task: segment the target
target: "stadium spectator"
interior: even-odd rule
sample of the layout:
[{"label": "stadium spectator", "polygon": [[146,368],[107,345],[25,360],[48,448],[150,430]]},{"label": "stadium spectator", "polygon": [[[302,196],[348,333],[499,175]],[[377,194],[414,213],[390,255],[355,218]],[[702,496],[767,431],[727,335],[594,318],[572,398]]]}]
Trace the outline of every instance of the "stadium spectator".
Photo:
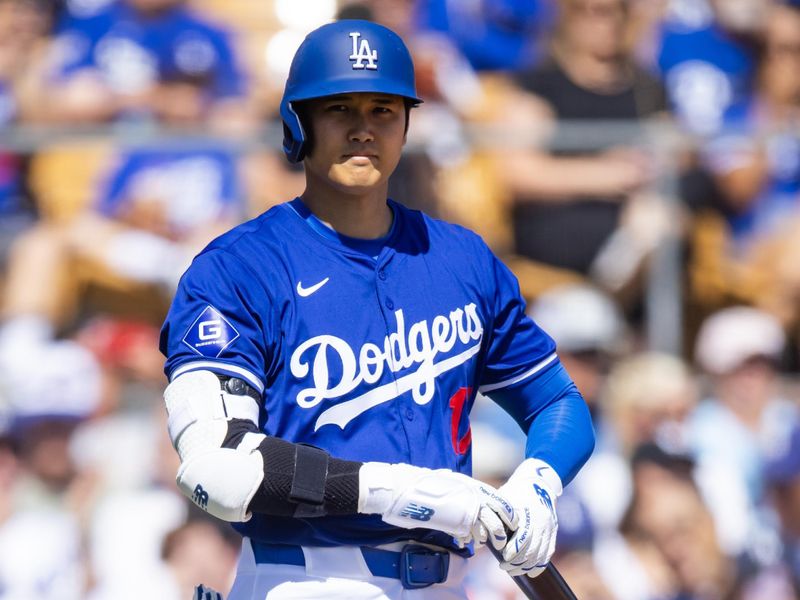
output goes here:
[{"label": "stadium spectator", "polygon": [[[677,357],[656,353],[639,353],[623,359],[613,366],[606,380],[602,401],[604,443],[594,456],[585,477],[575,487],[590,510],[592,518],[598,529],[606,531],[618,526],[632,493],[628,464],[636,449],[641,445],[649,443],[660,443],[674,452],[687,452],[687,422],[690,412],[697,400],[697,392],[692,374],[687,365]],[[607,489],[604,483],[615,482]]]},{"label": "stadium spectator", "polygon": [[690,272],[693,300],[705,314],[728,303],[748,303],[768,311],[788,326],[795,326],[800,315],[800,272],[796,266],[800,250],[797,233],[800,228],[800,211],[797,198],[800,193],[800,139],[794,129],[800,115],[800,5],[778,4],[767,11],[763,38],[764,50],[758,64],[757,85],[752,97],[727,112],[724,131],[703,152],[721,193],[721,206],[713,207],[699,215],[693,238],[693,259]]},{"label": "stadium spectator", "polygon": [[191,519],[179,528],[167,535],[163,545],[163,558],[175,592],[173,600],[183,600],[190,597],[198,582],[217,590],[228,589],[232,583],[241,542],[241,538],[229,529],[206,517]]},{"label": "stadium spectator", "polygon": [[480,71],[512,71],[525,69],[533,65],[540,56],[546,37],[545,33],[553,19],[554,5],[546,0],[482,0],[466,3],[454,3],[443,0],[419,0],[416,7],[418,27],[424,31],[444,32],[468,59],[474,68]]},{"label": "stadium spectator", "polygon": [[608,374],[615,362],[621,359],[631,347],[630,332],[626,326],[620,309],[608,295],[595,288],[585,285],[566,285],[553,288],[539,296],[528,309],[528,314],[541,326],[548,329],[556,342],[559,355],[589,406],[597,439],[595,451],[580,474],[563,494],[558,510],[560,521],[559,546],[581,552],[590,549],[596,532],[616,526],[626,505],[630,482],[626,461],[619,457],[618,442],[604,397]]},{"label": "stadium spectator", "polygon": [[[621,539],[598,544],[596,555],[599,566],[611,566],[601,570],[607,584],[620,599],[649,598],[731,598],[736,588],[735,563],[722,553],[717,542],[712,518],[693,479],[694,462],[685,453],[669,451],[652,441],[636,448],[631,459],[633,494],[630,505],[620,526]],[[627,554],[633,560],[620,560]],[[604,549],[614,554],[604,556]]]},{"label": "stadium spectator", "polygon": [[185,0],[121,0],[96,3],[97,11],[66,12],[57,29],[57,34],[39,78],[29,81],[22,105],[24,115],[30,120],[48,123],[93,123],[114,120],[143,120],[163,118],[177,124],[195,124],[202,118],[214,130],[243,132],[253,124],[247,96],[247,86],[229,32],[190,8]]},{"label": "stadium spectator", "polygon": [[95,360],[81,344],[61,337],[71,333],[86,317],[103,311],[117,316],[156,323],[162,318],[180,273],[208,241],[243,217],[244,209],[236,159],[229,151],[214,145],[139,147],[120,153],[92,202],[69,221],[43,220],[15,241],[9,265],[7,283],[0,311],[0,375],[9,394],[20,395],[34,384],[43,387],[54,384],[59,374],[69,375],[65,368],[47,358],[56,346],[76,356],[70,359],[83,365]]},{"label": "stadium spectator", "polygon": [[[637,143],[635,130],[616,128],[612,139],[605,139],[596,148],[583,135],[571,149],[549,152],[540,148],[497,152],[502,174],[512,193],[511,212],[516,257],[511,262],[526,296],[532,297],[557,282],[581,277],[589,278],[624,298],[626,286],[632,286],[643,260],[664,234],[668,219],[662,201],[647,191],[655,176],[653,161]],[[659,82],[636,65],[624,41],[629,25],[629,0],[565,0],[552,52],[546,61],[533,70],[519,76],[519,85],[541,104],[537,115],[531,114],[528,131],[550,127],[556,120],[590,123],[606,120],[628,119],[631,123],[663,113],[665,106],[664,90]]]},{"label": "stadium spectator", "polygon": [[723,124],[723,118],[728,110],[746,100],[752,90],[757,40],[766,13],[773,0],[671,0],[660,5],[666,8],[662,20],[656,20],[642,43],[649,46],[650,59],[665,81],[671,107],[678,121],[692,133],[707,135],[716,133]]},{"label": "stadium spectator", "polygon": [[608,378],[602,405],[608,414],[617,447],[625,458],[630,458],[637,447],[647,443],[658,443],[674,452],[688,452],[687,421],[697,402],[698,391],[694,376],[688,365],[678,357],[654,352],[640,352],[617,363]]},{"label": "stadium spectator", "polygon": [[774,441],[768,453],[764,471],[771,501],[776,510],[781,525],[782,549],[780,561],[771,567],[761,579],[757,578],[753,585],[765,586],[764,579],[768,580],[772,589],[778,585],[792,590],[796,599],[800,597],[800,421],[796,421],[786,436]]},{"label": "stadium spectator", "polygon": [[710,380],[709,396],[700,403],[690,418],[689,441],[697,463],[697,480],[704,497],[713,515],[721,547],[729,556],[743,556],[759,560],[755,547],[770,545],[773,530],[759,511],[764,495],[763,467],[766,454],[773,440],[782,438],[798,417],[797,404],[784,398],[778,367],[785,348],[785,335],[779,323],[768,314],[750,307],[733,307],[715,313],[703,323],[696,342],[695,359]]},{"label": "stadium spectator", "polygon": [[[26,0],[1,0],[0,5],[0,131],[19,123],[20,115],[19,96],[23,81],[32,67],[32,63],[45,47],[51,20],[45,3]],[[3,147],[0,151],[0,286],[2,282],[8,253],[14,237],[33,223],[36,215],[32,201],[25,189],[25,172],[26,156]]]},{"label": "stadium spectator", "polygon": [[81,600],[85,585],[86,566],[81,525],[91,509],[91,498],[94,488],[92,475],[79,468],[70,449],[76,429],[92,415],[96,407],[90,392],[92,381],[87,379],[87,390],[71,385],[61,389],[56,387],[34,397],[26,397],[24,404],[16,404],[3,397],[2,408],[5,422],[0,429],[0,598],[34,598],[38,600]]},{"label": "stadium spectator", "polygon": [[592,413],[596,428],[602,429],[600,400],[606,376],[613,362],[623,356],[632,346],[631,333],[616,302],[600,289],[584,284],[573,284],[554,288],[536,298],[529,308],[528,313],[538,324],[549,331],[557,343],[560,359],[564,362]]}]

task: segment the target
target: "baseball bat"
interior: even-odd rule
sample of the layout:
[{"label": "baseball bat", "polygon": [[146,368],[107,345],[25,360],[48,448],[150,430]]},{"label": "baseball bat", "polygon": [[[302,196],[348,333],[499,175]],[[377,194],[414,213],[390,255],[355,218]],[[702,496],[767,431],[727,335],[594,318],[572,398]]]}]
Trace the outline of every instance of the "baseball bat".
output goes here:
[{"label": "baseball bat", "polygon": [[[578,600],[576,596],[564,579],[552,563],[548,563],[545,569],[538,577],[532,578],[525,575],[512,576],[513,580],[528,600]],[[498,561],[503,561],[501,552],[493,547],[490,541],[486,545]]]}]

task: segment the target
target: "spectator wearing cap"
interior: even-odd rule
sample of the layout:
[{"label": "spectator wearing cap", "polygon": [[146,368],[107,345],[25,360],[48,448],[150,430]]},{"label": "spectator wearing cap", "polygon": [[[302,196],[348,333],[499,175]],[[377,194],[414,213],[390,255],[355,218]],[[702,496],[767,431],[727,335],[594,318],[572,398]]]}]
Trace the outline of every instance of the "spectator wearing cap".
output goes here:
[{"label": "spectator wearing cap", "polygon": [[[556,287],[541,295],[530,306],[527,313],[536,323],[550,334],[556,342],[559,358],[565,366],[589,407],[598,436],[595,455],[603,444],[603,417],[599,412],[599,399],[607,371],[612,361],[624,353],[629,345],[629,334],[618,305],[611,297],[596,287],[585,284],[577,283]],[[494,403],[479,402],[472,414],[471,420],[485,423],[490,422],[505,435],[519,435],[518,427],[501,411],[494,409]]]},{"label": "spectator wearing cap", "polygon": [[605,375],[613,359],[624,353],[629,343],[628,332],[618,305],[611,297],[599,289],[587,284],[569,284],[554,288],[542,294],[530,305],[529,316],[550,334],[556,342],[560,359],[565,365],[589,406],[597,425],[598,400]]},{"label": "spectator wearing cap", "polygon": [[589,532],[615,526],[627,499],[626,492],[630,485],[626,466],[618,457],[616,435],[612,430],[601,400],[608,372],[612,365],[628,348],[628,332],[618,306],[609,296],[595,287],[584,284],[574,284],[554,288],[538,297],[527,312],[534,321],[550,333],[556,342],[560,359],[568,370],[589,406],[597,436],[596,449],[582,471],[565,492],[561,506],[570,512],[562,522],[568,524],[571,516],[585,509],[588,524],[575,519],[574,532],[567,526],[559,536],[559,543],[568,536],[574,536],[580,531]]},{"label": "spectator wearing cap", "polygon": [[699,485],[712,511],[722,547],[729,554],[751,554],[755,543],[761,544],[773,535],[770,528],[759,515],[758,508],[763,499],[763,471],[765,454],[774,439],[779,438],[798,417],[798,407],[782,397],[778,367],[785,347],[785,335],[778,321],[767,313],[751,307],[732,307],[713,314],[702,324],[696,341],[695,360],[708,377],[709,395],[697,407],[690,419],[690,443],[697,461]]},{"label": "spectator wearing cap", "polygon": [[[91,492],[93,479],[90,473],[80,469],[71,450],[76,431],[97,409],[92,391],[92,373],[70,359],[71,352],[52,353],[48,358],[67,370],[61,373],[61,388],[55,380],[51,389],[29,388],[24,398],[13,396],[13,401],[1,403],[6,423],[0,429],[0,560],[0,597],[45,600],[79,600],[85,590],[85,562],[80,511],[88,509],[87,496]],[[70,368],[76,368],[74,379],[65,378]]]}]

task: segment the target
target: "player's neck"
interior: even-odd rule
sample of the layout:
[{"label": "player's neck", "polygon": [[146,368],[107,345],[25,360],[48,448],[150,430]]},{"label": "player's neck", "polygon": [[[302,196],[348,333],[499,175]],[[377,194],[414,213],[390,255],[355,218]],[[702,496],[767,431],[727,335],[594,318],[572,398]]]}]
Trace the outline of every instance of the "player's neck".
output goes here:
[{"label": "player's neck", "polygon": [[393,215],[387,204],[387,186],[380,186],[380,189],[371,190],[369,194],[349,194],[332,192],[328,190],[324,193],[318,193],[308,187],[301,196],[302,201],[316,217],[340,234],[357,239],[375,239],[385,236],[391,228]]}]

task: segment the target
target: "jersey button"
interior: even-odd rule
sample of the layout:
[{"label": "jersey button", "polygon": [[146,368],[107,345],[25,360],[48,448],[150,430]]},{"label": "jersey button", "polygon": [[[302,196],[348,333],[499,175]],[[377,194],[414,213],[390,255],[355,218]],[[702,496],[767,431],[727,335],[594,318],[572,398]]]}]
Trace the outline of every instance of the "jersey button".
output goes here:
[{"label": "jersey button", "polygon": [[392,300],[387,298],[385,301],[385,306],[390,310],[392,310],[394,308],[394,304]]},{"label": "jersey button", "polygon": [[409,421],[413,421],[414,417],[414,413],[412,409],[411,408],[407,408],[406,411],[406,417]]},{"label": "jersey button", "polygon": [[385,271],[386,270],[381,269],[378,273],[378,276],[380,280],[384,281],[387,279],[387,275]]}]

